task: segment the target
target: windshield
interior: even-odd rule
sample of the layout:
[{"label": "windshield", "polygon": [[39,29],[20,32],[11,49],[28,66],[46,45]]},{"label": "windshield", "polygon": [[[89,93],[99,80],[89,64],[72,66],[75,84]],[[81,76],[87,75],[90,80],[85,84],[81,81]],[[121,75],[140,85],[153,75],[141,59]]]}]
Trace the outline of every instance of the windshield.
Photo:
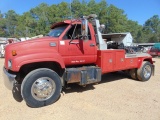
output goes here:
[{"label": "windshield", "polygon": [[55,37],[59,37],[63,32],[66,28],[68,26],[66,25],[64,26],[60,26],[53,29],[46,35],[48,36]]}]

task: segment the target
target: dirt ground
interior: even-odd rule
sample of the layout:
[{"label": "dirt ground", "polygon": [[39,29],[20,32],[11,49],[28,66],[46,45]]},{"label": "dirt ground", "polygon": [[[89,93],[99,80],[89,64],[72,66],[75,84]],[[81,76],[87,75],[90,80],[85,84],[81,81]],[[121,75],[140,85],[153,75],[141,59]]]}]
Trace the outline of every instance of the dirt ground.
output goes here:
[{"label": "dirt ground", "polygon": [[60,99],[55,103],[49,106],[44,107],[40,108],[31,108],[27,106],[23,100],[14,98],[12,92],[5,88],[3,81],[2,74],[2,70],[4,59],[0,59],[0,116],[0,120],[59,120],[160,120],[160,59],[154,58],[156,67],[155,71],[155,75],[149,81],[145,82],[136,81],[129,78],[126,75],[122,73],[107,74],[102,76],[102,82],[98,84],[89,85],[85,87],[81,87],[77,85],[70,85],[71,89],[65,90],[61,95]]}]

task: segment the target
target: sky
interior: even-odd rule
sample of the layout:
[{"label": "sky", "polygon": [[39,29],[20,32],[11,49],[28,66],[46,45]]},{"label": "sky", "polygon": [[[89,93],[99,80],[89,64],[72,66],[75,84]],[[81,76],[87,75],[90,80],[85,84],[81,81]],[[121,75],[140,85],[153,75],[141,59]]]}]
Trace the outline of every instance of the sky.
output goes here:
[{"label": "sky", "polygon": [[[141,25],[143,25],[145,22],[146,21],[154,15],[159,15],[160,18],[160,0],[106,0],[108,5],[112,4],[119,8],[124,10],[126,15],[127,15],[128,19],[135,21],[136,21]],[[61,3],[62,1],[70,3],[73,0],[0,0],[0,9],[1,13],[5,13],[9,10],[13,10],[18,14],[22,14],[25,12],[29,11],[30,9],[35,7],[44,2],[45,3],[46,3],[49,5]],[[100,2],[102,0],[95,0],[96,2]],[[90,0],[85,0],[88,1]]]}]

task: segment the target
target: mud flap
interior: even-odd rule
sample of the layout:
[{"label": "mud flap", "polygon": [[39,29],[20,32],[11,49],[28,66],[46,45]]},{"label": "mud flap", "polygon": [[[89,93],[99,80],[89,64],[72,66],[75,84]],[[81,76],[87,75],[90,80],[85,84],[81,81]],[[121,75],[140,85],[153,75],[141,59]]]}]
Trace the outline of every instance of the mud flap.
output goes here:
[{"label": "mud flap", "polygon": [[155,65],[152,65],[152,69],[153,69],[152,75],[154,76],[155,72]]}]

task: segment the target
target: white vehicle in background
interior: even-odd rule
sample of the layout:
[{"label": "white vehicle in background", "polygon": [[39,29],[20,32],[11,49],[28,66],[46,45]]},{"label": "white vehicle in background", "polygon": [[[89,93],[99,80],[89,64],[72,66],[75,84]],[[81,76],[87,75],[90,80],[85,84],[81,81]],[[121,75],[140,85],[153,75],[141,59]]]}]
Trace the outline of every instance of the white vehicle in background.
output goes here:
[{"label": "white vehicle in background", "polygon": [[20,42],[20,40],[16,38],[6,38],[0,37],[0,58],[4,58],[5,54],[5,47],[9,44],[13,43]]},{"label": "white vehicle in background", "polygon": [[0,47],[0,58],[3,58],[5,56],[5,52],[4,47],[5,49],[5,44],[1,44]]}]

